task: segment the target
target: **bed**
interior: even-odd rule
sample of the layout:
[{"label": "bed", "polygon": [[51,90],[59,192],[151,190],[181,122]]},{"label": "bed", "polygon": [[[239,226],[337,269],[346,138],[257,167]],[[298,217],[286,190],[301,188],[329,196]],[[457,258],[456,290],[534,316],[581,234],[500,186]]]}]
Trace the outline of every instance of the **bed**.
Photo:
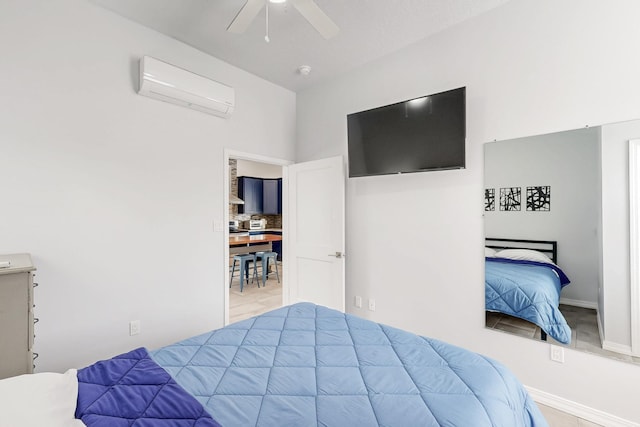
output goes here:
[{"label": "bed", "polygon": [[498,362],[456,346],[309,303],[298,303],[201,335],[152,351],[142,348],[99,362],[77,371],[77,404],[74,415],[89,427],[145,427],[322,426],[506,426],[548,426],[537,407],[518,380]]},{"label": "bed", "polygon": [[487,238],[485,248],[485,306],[487,311],[499,312],[526,320],[540,327],[542,340],[546,340],[547,334],[562,344],[569,344],[571,340],[571,330],[559,308],[561,290],[571,282],[566,275],[557,265],[557,242],[551,241]]}]

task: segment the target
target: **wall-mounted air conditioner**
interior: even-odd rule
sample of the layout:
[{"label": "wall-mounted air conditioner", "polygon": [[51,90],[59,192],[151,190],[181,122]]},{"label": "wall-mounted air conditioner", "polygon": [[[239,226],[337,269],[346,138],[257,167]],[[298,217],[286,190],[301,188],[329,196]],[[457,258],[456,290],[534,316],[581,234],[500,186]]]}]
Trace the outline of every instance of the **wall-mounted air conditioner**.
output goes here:
[{"label": "wall-mounted air conditioner", "polygon": [[138,93],[145,96],[186,107],[225,118],[229,117],[234,110],[235,100],[234,89],[228,86],[148,56],[143,56],[140,62],[140,85]]}]

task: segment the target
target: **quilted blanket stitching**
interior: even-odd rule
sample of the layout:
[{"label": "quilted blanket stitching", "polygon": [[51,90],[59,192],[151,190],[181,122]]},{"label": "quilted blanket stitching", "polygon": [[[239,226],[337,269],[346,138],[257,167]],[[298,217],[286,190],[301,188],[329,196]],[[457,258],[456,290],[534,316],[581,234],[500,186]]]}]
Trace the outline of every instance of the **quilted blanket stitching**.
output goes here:
[{"label": "quilted blanket stitching", "polygon": [[447,365],[450,369],[460,380],[475,397],[482,407],[486,415],[490,425],[493,425],[489,412],[476,393],[469,386],[467,382],[463,380],[461,376],[455,371],[453,367],[451,367],[449,363],[431,343],[431,340],[424,337],[419,337],[421,338],[430,344],[436,354],[437,354],[445,361]]},{"label": "quilted blanket stitching", "polygon": [[[213,392],[212,396],[217,394],[218,389],[222,383],[224,378],[233,364],[233,362],[237,356],[238,352],[242,346],[242,342],[240,345],[236,346],[237,347],[233,357],[230,361],[227,367],[224,367],[225,371],[221,376],[219,381],[214,391]],[[249,328],[245,331],[245,335],[242,341],[243,343],[246,338],[250,329],[251,328]],[[201,347],[203,347],[208,344],[204,343]],[[223,329],[218,329],[221,330]]]},{"label": "quilted blanket stitching", "polygon": [[318,398],[319,400],[319,385],[318,383],[319,367],[317,362],[318,358],[318,349],[317,340],[318,328],[317,324],[318,314],[318,310],[319,306],[315,306],[314,311],[314,326],[315,334],[314,351],[316,359],[315,367],[316,387],[315,403],[316,419],[316,426],[319,425],[319,408],[318,410],[319,403]]},{"label": "quilted blanket stitching", "polygon": [[[506,389],[510,390],[510,388],[505,380],[505,379],[502,373],[496,366],[494,361],[487,357],[483,355],[478,355],[482,358],[487,362],[500,377]],[[507,397],[508,402],[511,409],[513,409],[515,406],[511,393],[508,393],[506,397]]]},{"label": "quilted blanket stitching", "polygon": [[[568,325],[561,323],[552,323],[544,322],[547,316],[542,315],[538,307],[538,303],[532,301],[529,295],[523,289],[518,282],[501,274],[500,280],[507,281],[512,284],[513,288],[503,293],[498,291],[490,282],[485,279],[485,286],[490,288],[498,297],[485,302],[488,308],[494,303],[499,300],[507,306],[515,316],[523,319],[537,325],[548,334],[561,342],[564,336],[566,343],[572,338],[570,332],[567,340],[565,327]],[[519,291],[518,296],[523,296],[530,304],[520,310],[516,310],[504,297],[507,293],[513,291]],[[533,307],[538,315],[539,322],[533,322],[529,319],[514,313],[519,313],[530,307]],[[545,303],[550,307],[552,312],[555,312],[557,306],[554,300],[550,302],[547,296],[543,295],[544,300],[539,303]],[[568,282],[563,285],[558,276],[561,288],[571,282]],[[539,264],[534,263],[532,266],[539,267]],[[560,333],[558,334],[555,333],[558,328]],[[550,268],[555,271],[552,267],[544,266],[546,268]],[[485,296],[486,299],[486,291]]]},{"label": "quilted blanket stitching", "polygon": [[[348,330],[358,362],[358,369],[360,373],[363,383],[366,388],[367,384],[365,380],[362,369],[361,360],[358,354],[358,351],[354,341],[352,332],[348,318],[345,312],[344,315],[345,322],[349,325]],[[371,400],[371,394],[367,386],[367,397],[372,411],[376,419],[377,424],[380,425],[380,419]],[[379,328],[380,326],[378,323],[377,325]]]},{"label": "quilted blanket stitching", "polygon": [[[405,368],[405,371],[409,377],[416,387],[419,392],[419,395],[425,405],[425,407],[429,412],[432,415],[433,419],[437,421],[437,418],[431,409],[431,408],[425,399],[418,385],[408,369],[406,369],[406,365],[403,360],[398,353],[394,345],[392,340],[390,339],[388,334],[385,330],[383,325],[382,330],[385,334],[390,342],[394,352]],[[429,342],[427,342],[431,348],[435,351]],[[438,354],[441,358],[443,357]]]},{"label": "quilted blanket stitching", "polygon": [[[108,392],[115,388],[117,386],[121,386],[126,387],[127,385],[122,383],[123,379],[144,360],[148,359],[152,360],[148,351],[144,348],[140,348],[145,352],[145,356],[139,359],[137,359],[130,357],[119,357],[119,359],[126,360],[133,360],[136,362],[128,370],[121,375],[117,382],[108,387],[108,388],[89,405],[84,410],[85,415],[97,415],[95,412],[88,413],[89,409]],[[106,417],[117,419],[135,420],[132,425],[136,424],[139,419],[150,419],[149,417],[145,417],[144,415],[160,393],[162,389],[172,382],[173,378],[165,369],[161,367],[167,374],[168,379],[162,384],[153,384],[156,385],[161,385],[158,391],[148,403],[146,407],[141,412],[141,416],[135,419],[126,418],[121,416],[115,416],[99,414],[101,418]],[[193,427],[198,420],[202,418],[203,414],[209,415],[202,406],[200,413],[197,419],[190,420]]]},{"label": "quilted blanket stitching", "polygon": [[[325,308],[318,306],[314,306],[313,311],[309,310],[308,313],[313,315],[315,327],[315,332],[314,351],[317,361],[318,359],[318,351],[322,346],[318,344],[318,336],[324,331],[334,331],[330,321],[321,328],[325,328],[320,331],[318,324],[320,320],[325,318],[330,319],[340,319],[350,326],[346,331],[354,348],[354,351],[357,351],[354,341],[354,334],[357,330],[352,330],[351,326],[355,326],[350,320],[350,316],[343,313],[339,316],[326,316],[323,311]],[[415,376],[411,374],[411,371],[407,370],[403,360],[398,353],[399,346],[398,348],[394,345],[394,341],[390,340],[391,328],[388,330],[385,329],[385,325],[377,324],[378,323],[364,320],[368,323],[371,323],[377,327],[370,330],[380,330],[385,336],[396,356],[402,363],[405,368],[405,371],[418,390],[420,390],[416,383]],[[482,411],[490,418],[490,415],[489,409],[483,402],[477,394],[461,376],[464,372],[457,372],[450,367],[451,371],[461,382],[469,393],[473,395],[477,403],[482,407]],[[434,348],[433,344],[427,338],[412,334],[430,348],[439,359],[443,361],[446,366],[450,366],[446,359],[444,358],[444,354]],[[315,416],[316,424],[318,424],[320,419],[318,400],[320,395],[319,392],[319,383],[316,381],[315,394],[315,401],[316,405],[315,410]],[[380,418],[373,404],[371,391],[367,393],[367,395],[370,409],[378,424],[380,423]],[[482,361],[491,365],[491,369],[497,371],[500,376],[502,385],[506,385],[505,377],[494,364],[491,364],[489,359],[485,358],[481,358]],[[363,382],[364,385],[368,383],[364,381],[364,377],[362,369],[364,367],[361,363],[361,354],[356,353],[358,364],[358,369],[360,373],[360,378]],[[257,413],[257,416],[254,421],[258,426],[260,417],[266,409],[264,409],[262,405],[266,394],[262,398],[259,409]],[[421,392],[420,394],[426,408],[431,414],[434,420],[439,420],[434,414],[430,406],[426,402]],[[280,330],[280,335],[276,349],[282,344],[284,327],[284,323]],[[253,324],[246,330],[242,343],[246,342],[248,336],[248,332],[255,326]],[[271,373],[272,375],[274,365],[272,365],[269,371],[269,380],[272,378]],[[315,364],[316,379],[318,376],[319,364]],[[510,396],[509,405],[514,406]],[[236,355],[233,356],[231,364],[235,360]],[[301,316],[309,319],[313,316]],[[291,310],[287,308],[287,315]],[[357,395],[364,397],[364,393]],[[272,330],[276,331],[279,329],[275,328]],[[216,391],[220,384],[220,382],[216,388]],[[489,418],[489,422],[494,422]],[[238,348],[243,344],[239,344]],[[515,395],[511,397],[515,399]],[[489,399],[486,403],[490,403]],[[526,413],[521,416],[526,416]],[[395,344],[402,344],[399,342]],[[306,315],[306,312],[302,313]],[[366,409],[366,406],[362,407]],[[463,392],[462,394],[467,394]],[[310,423],[309,425],[314,425]],[[228,369],[228,367],[224,370]],[[236,353],[237,355],[237,348]]]},{"label": "quilted blanket stitching", "polygon": [[[255,426],[257,426],[263,408],[264,402],[267,393],[266,390],[264,394],[263,394],[257,416],[256,417],[256,422]],[[282,341],[282,332],[284,331],[284,327],[285,323],[284,322],[282,328],[280,331],[280,335],[278,344],[276,347],[276,351],[274,354],[274,360],[275,362],[275,357],[277,353],[277,349]],[[267,380],[267,391],[273,370],[274,364],[273,362],[270,369],[269,367],[269,374]],[[291,307],[287,307],[287,312],[285,318],[288,318],[289,310],[290,312]],[[245,340],[248,333],[248,331],[252,328],[255,323],[255,321],[248,330],[245,336]],[[230,364],[234,363],[232,358],[232,360]],[[240,347],[238,345],[238,350]],[[222,381],[223,375],[221,381]],[[243,341],[244,343],[244,338]]]},{"label": "quilted blanket stitching", "polygon": [[[532,301],[531,297],[525,292],[517,282],[512,282],[515,289],[510,289],[505,292],[501,293],[496,290],[494,286],[486,282],[486,284],[499,296],[489,301],[490,302],[494,302],[500,298],[506,304],[514,311],[516,310],[508,301],[504,300],[504,295],[505,295],[511,292],[519,292],[519,294],[528,300],[529,304],[525,309],[532,305],[537,311],[537,304],[541,303],[545,303],[553,306],[554,304],[545,297],[541,301],[537,302]],[[521,309],[517,311],[522,311]]]},{"label": "quilted blanket stitching", "polygon": [[[517,283],[512,281],[514,285],[514,289],[509,289],[506,293],[501,293],[496,290],[494,286],[487,282],[486,285],[494,291],[499,296],[485,303],[489,306],[499,300],[511,309],[511,313],[506,313],[535,324],[545,331],[548,334],[560,341],[561,335],[555,333],[554,328],[564,329],[565,324],[559,323],[550,323],[541,321],[546,317],[541,314],[538,305],[540,303],[534,303],[531,299],[522,289]],[[517,310],[510,304],[510,302],[504,299],[504,295],[513,292],[519,292],[518,294],[526,299],[530,304]],[[518,314],[528,309],[532,308],[536,311],[539,321],[534,322],[529,318],[527,318]],[[552,307],[556,307],[545,297],[543,302]]]},{"label": "quilted blanket stitching", "polygon": [[[118,383],[115,383],[110,386],[94,400],[91,404],[86,406],[84,411],[85,413],[100,399],[108,392],[114,388]],[[130,368],[120,377],[119,381],[121,381],[124,376],[128,374],[131,370],[137,366],[137,363]],[[131,360],[128,358],[121,358],[127,360]]]}]

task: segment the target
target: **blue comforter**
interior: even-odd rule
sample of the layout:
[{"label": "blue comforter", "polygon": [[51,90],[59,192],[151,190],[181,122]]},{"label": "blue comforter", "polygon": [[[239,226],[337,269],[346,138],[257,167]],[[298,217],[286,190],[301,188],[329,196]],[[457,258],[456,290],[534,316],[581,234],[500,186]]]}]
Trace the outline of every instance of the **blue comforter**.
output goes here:
[{"label": "blue comforter", "polygon": [[222,426],[333,426],[337,427],[376,426],[509,426],[548,426],[538,409],[517,379],[499,363],[475,353],[441,342],[309,303],[298,303],[165,347],[151,353],[153,359],[167,370],[178,383],[198,400]]},{"label": "blue comforter", "polygon": [[486,258],[485,269],[485,298],[486,310],[500,312],[524,319],[537,325],[550,336],[559,342],[565,344],[569,344],[571,340],[571,330],[559,309],[560,293],[563,285],[569,283],[563,272],[558,273],[554,268],[540,263],[516,261],[497,258]]},{"label": "blue comforter", "polygon": [[144,348],[140,348],[105,361],[100,361],[77,372],[78,382],[78,399],[75,417],[83,421],[87,427],[220,427],[195,399],[174,381],[169,374],[152,360]]}]

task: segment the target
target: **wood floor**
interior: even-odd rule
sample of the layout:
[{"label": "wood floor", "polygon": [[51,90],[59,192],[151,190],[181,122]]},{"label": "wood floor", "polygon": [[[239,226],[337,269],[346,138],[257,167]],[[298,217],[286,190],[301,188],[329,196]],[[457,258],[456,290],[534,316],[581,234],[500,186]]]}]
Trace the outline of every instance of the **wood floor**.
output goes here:
[{"label": "wood floor", "polygon": [[550,427],[603,427],[603,426],[588,421],[544,405],[538,403],[538,406],[546,419]]},{"label": "wood floor", "polygon": [[[234,278],[229,294],[230,322],[234,322],[246,319],[280,307],[282,306],[282,284],[277,281],[276,277],[272,274],[267,281],[266,286],[257,287],[257,282],[245,284],[242,292],[240,292],[239,280]],[[544,405],[538,404],[544,416],[551,427],[603,427],[550,407]],[[280,274],[282,274],[282,268],[280,268]]]},{"label": "wood floor", "polygon": [[[269,277],[264,288],[260,279],[259,280],[260,288],[258,288],[258,281],[244,285],[243,292],[240,292],[239,278],[234,277],[229,293],[229,318],[231,323],[249,318],[283,306],[282,305],[282,283],[278,281],[276,276],[273,272]],[[279,265],[280,280],[282,278],[282,265]],[[259,272],[259,278],[261,273]]]}]

